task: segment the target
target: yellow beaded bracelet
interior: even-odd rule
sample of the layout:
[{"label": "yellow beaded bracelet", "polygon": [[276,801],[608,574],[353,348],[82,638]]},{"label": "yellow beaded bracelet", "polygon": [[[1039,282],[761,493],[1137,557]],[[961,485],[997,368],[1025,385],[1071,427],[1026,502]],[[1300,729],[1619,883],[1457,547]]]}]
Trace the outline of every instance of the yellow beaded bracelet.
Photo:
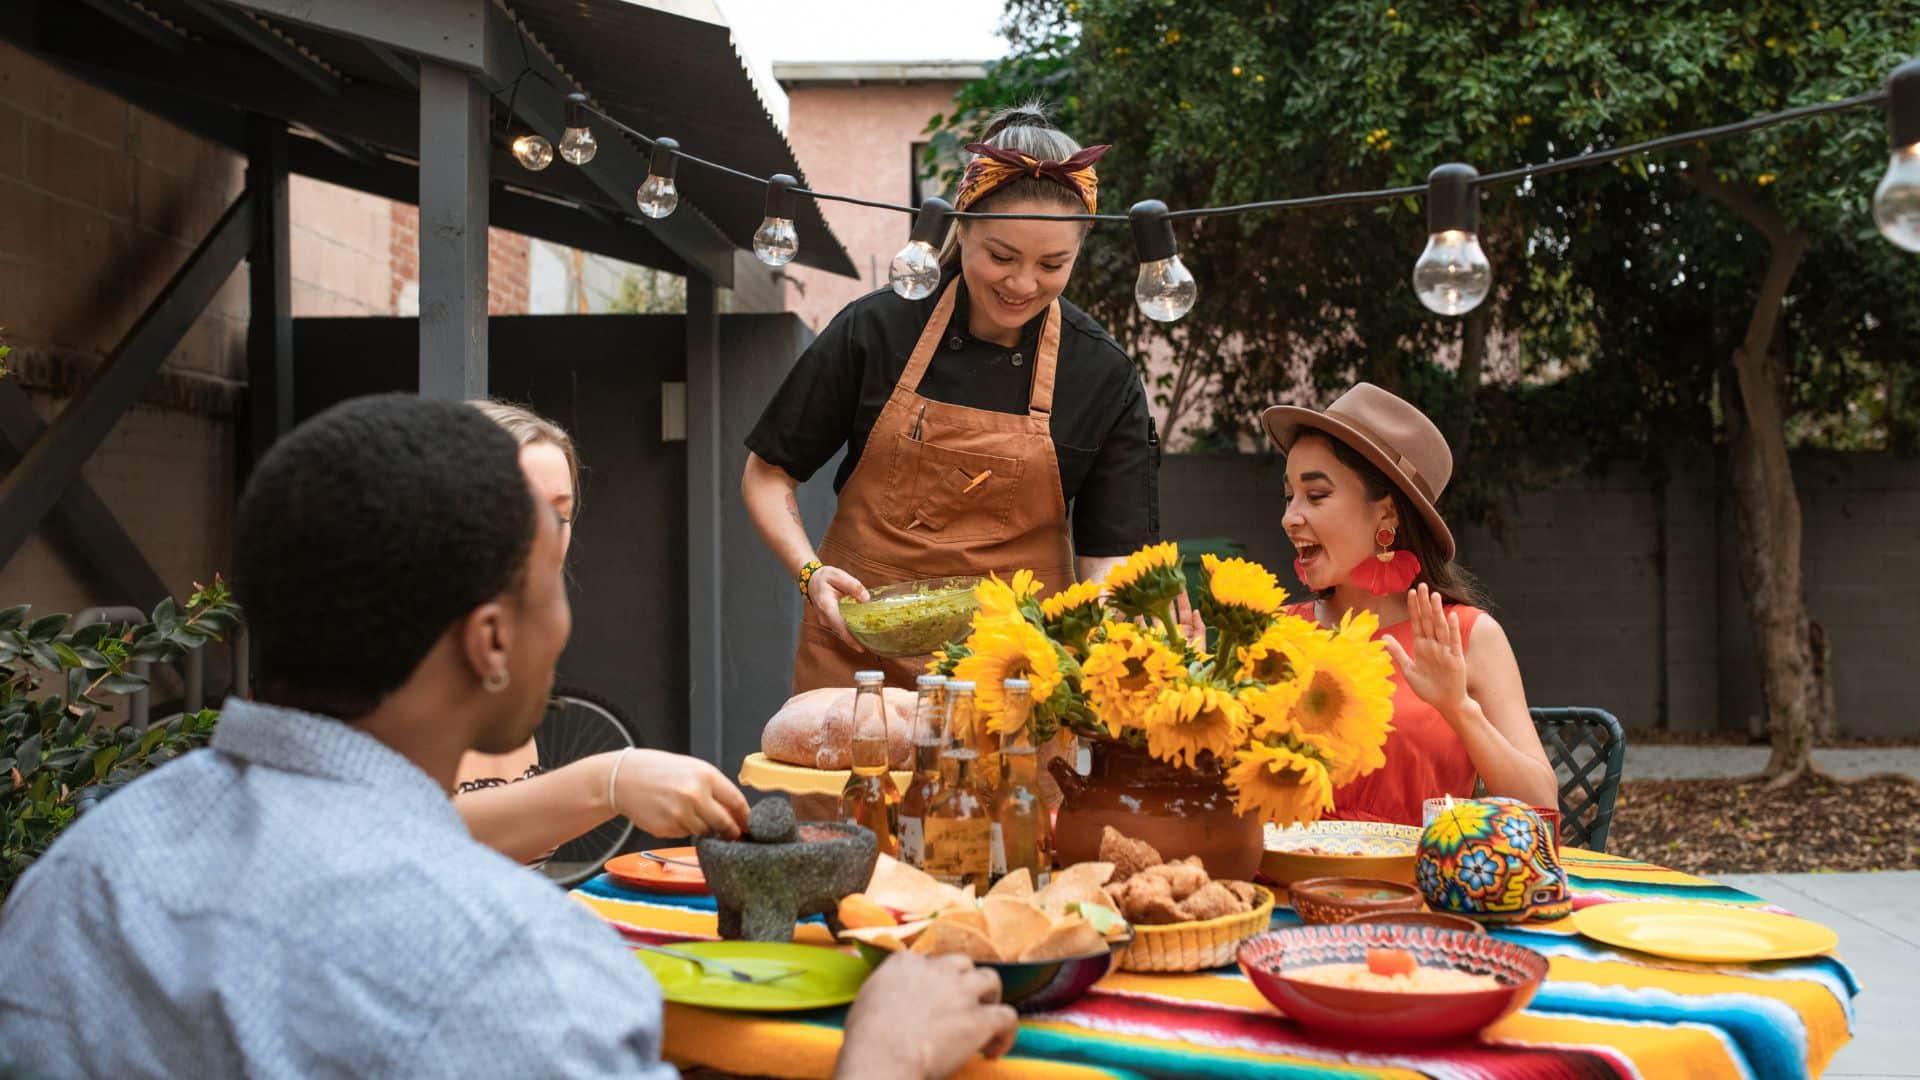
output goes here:
[{"label": "yellow beaded bracelet", "polygon": [[824,566],[819,560],[813,560],[808,562],[802,567],[797,576],[798,587],[803,597],[809,596],[809,584],[812,576]]}]

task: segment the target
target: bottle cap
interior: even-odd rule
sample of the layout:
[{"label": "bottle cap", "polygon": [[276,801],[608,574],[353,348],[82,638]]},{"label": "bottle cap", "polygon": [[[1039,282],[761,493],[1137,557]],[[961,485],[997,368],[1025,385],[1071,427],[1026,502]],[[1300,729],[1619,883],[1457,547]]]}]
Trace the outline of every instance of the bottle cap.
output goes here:
[{"label": "bottle cap", "polygon": [[1030,680],[1023,678],[1011,677],[1003,680],[1003,685],[1004,689],[1008,690],[1031,691],[1031,684]]},{"label": "bottle cap", "polygon": [[885,680],[885,673],[881,671],[859,671],[854,674],[856,685],[862,686],[876,684],[883,684]]},{"label": "bottle cap", "polygon": [[945,686],[948,682],[948,676],[936,674],[923,674],[917,677],[917,686],[921,689],[939,688]]},{"label": "bottle cap", "polygon": [[962,692],[970,694],[974,692],[976,687],[974,681],[962,680],[950,680],[946,683],[946,687],[949,691]]}]

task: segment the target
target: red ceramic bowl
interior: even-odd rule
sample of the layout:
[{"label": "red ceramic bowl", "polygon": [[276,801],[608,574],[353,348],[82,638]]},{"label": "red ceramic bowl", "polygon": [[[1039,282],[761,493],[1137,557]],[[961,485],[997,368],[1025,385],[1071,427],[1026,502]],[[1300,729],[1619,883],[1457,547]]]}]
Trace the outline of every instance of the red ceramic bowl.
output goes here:
[{"label": "red ceramic bowl", "polygon": [[[1290,928],[1258,935],[1240,946],[1239,965],[1270,1003],[1304,1026],[1332,1034],[1378,1042],[1434,1042],[1468,1037],[1528,1003],[1547,973],[1548,961],[1540,953],[1487,935],[1432,927],[1394,924],[1347,923]],[[1483,990],[1437,993],[1411,993],[1326,986],[1289,977],[1289,971],[1330,963],[1364,963],[1368,948],[1396,948],[1412,953],[1422,967],[1447,968],[1496,977],[1501,985]]]}]

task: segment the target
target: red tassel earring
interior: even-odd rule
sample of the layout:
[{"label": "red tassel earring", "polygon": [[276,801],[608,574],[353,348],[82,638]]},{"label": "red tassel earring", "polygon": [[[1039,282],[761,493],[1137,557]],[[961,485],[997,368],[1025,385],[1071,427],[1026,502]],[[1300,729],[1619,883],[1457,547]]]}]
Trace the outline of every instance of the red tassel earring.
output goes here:
[{"label": "red tassel earring", "polygon": [[1356,584],[1376,595],[1386,595],[1405,591],[1414,583],[1422,567],[1417,554],[1407,550],[1393,550],[1392,545],[1396,534],[1394,529],[1384,527],[1377,531],[1374,538],[1379,552],[1365,559],[1353,569],[1352,576]]}]

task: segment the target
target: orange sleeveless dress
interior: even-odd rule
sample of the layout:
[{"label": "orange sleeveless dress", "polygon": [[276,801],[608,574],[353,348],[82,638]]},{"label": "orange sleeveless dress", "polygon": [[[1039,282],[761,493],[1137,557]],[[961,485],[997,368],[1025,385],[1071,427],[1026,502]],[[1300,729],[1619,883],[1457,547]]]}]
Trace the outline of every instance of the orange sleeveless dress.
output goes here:
[{"label": "orange sleeveless dress", "polygon": [[[1393,725],[1384,747],[1385,763],[1379,769],[1333,791],[1335,809],[1327,816],[1334,819],[1422,824],[1424,799],[1449,794],[1458,798],[1471,798],[1477,774],[1465,747],[1436,709],[1411,691],[1396,666],[1394,673]],[[1467,605],[1448,605],[1448,610],[1460,617],[1463,647],[1467,644],[1481,610]],[[1404,621],[1377,631],[1375,640],[1391,635],[1410,654],[1413,649],[1411,622]],[[1314,620],[1312,603],[1290,607],[1291,613]]]}]

